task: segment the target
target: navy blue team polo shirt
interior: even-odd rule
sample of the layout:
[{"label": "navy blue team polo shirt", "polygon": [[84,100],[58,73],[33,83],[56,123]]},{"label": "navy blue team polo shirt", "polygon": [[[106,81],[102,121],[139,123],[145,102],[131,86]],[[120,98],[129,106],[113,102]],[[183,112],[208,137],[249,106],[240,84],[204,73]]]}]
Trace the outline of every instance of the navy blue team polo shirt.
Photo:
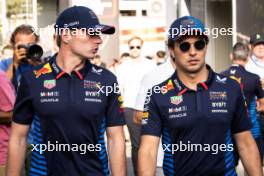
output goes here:
[{"label": "navy blue team polo shirt", "polygon": [[162,88],[161,94],[152,90],[152,95],[146,99],[144,113],[142,123],[142,135],[147,135],[162,136],[162,141],[164,153],[163,169],[166,176],[178,175],[183,176],[218,176],[225,175],[232,176],[236,175],[234,162],[232,134],[250,130],[251,125],[246,112],[245,103],[239,85],[233,80],[224,76],[214,73],[208,65],[209,74],[208,81],[197,84],[197,91],[189,89],[183,84],[177,76],[177,72],[170,78],[157,86]]},{"label": "navy blue team polo shirt", "polygon": [[243,91],[246,101],[250,119],[251,119],[252,127],[251,131],[254,138],[257,138],[261,136],[260,124],[259,123],[258,114],[256,108],[256,98],[263,98],[264,96],[264,92],[261,86],[260,77],[257,75],[246,71],[244,67],[234,64],[227,70],[222,73],[223,75],[228,76],[233,79],[237,81],[240,85]]},{"label": "navy blue team polo shirt", "polygon": [[[39,117],[41,134],[39,137],[44,144],[70,144],[73,148],[69,149],[66,146],[66,151],[46,151],[41,155],[35,156],[36,160],[31,171],[31,175],[34,175],[34,166],[36,171],[35,175],[40,175],[44,174],[58,176],[62,175],[67,176],[80,175],[84,176],[97,175],[109,175],[108,160],[104,138],[104,134],[107,127],[120,126],[126,124],[123,117],[122,98],[115,90],[108,94],[104,91],[99,90],[103,87],[112,87],[117,84],[116,77],[110,72],[105,69],[96,66],[92,64],[87,60],[84,67],[80,70],[68,74],[61,70],[56,63],[55,55],[49,62],[23,74],[22,77],[14,110],[13,121],[20,124],[31,124],[34,116]],[[76,149],[77,144],[80,146],[86,144],[88,148],[84,154],[84,149]]]}]

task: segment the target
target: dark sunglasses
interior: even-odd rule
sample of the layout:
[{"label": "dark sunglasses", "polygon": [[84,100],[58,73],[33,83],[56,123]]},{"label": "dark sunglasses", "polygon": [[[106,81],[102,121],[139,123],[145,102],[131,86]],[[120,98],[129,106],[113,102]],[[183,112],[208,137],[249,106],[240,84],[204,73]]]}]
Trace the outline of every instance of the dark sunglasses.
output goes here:
[{"label": "dark sunglasses", "polygon": [[185,42],[180,43],[179,47],[182,52],[186,52],[189,51],[189,50],[191,46],[191,44],[193,44],[196,50],[200,50],[204,49],[206,45],[206,41],[204,40],[199,40],[193,43]]},{"label": "dark sunglasses", "polygon": [[141,49],[141,46],[131,46],[129,47],[131,51],[132,50],[136,48],[139,50]]}]

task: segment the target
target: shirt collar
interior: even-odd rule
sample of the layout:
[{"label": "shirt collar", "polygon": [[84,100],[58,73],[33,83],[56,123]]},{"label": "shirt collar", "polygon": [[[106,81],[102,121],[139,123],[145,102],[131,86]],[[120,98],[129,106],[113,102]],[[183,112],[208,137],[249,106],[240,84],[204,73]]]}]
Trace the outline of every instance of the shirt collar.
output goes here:
[{"label": "shirt collar", "polygon": [[[190,89],[184,85],[180,79],[179,78],[177,74],[177,71],[175,71],[175,72],[172,76],[173,84],[176,89],[177,89],[178,95],[182,95],[188,91],[192,92],[195,90]],[[209,71],[208,78],[205,82],[198,83],[198,88],[200,87],[205,90],[208,90],[211,85],[213,82],[215,77],[215,73],[208,64],[207,66],[206,64],[206,67],[208,70]]]},{"label": "shirt collar", "polygon": [[246,70],[245,67],[242,66],[238,64],[232,64],[231,67],[231,69],[235,69]]},{"label": "shirt collar", "polygon": [[[57,54],[55,54],[50,60],[49,62],[51,66],[52,70],[52,72],[57,80],[58,79],[59,79],[64,76],[69,75],[59,67],[56,62],[56,58]],[[85,64],[83,68],[77,71],[73,71],[74,75],[75,73],[77,77],[81,80],[83,80],[89,71],[91,67],[91,64],[89,60],[87,59],[85,62]]]}]

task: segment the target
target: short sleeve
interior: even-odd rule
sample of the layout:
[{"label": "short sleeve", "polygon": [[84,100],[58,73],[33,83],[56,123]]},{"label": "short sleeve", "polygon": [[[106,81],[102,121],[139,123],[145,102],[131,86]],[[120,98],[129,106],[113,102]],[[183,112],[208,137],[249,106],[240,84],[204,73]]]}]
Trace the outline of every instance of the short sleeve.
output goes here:
[{"label": "short sleeve", "polygon": [[155,94],[154,94],[149,97],[147,95],[144,107],[143,117],[142,120],[142,124],[141,135],[151,135],[159,137],[161,136],[162,126],[161,120],[161,116],[158,108],[156,103],[155,102]]},{"label": "short sleeve", "polygon": [[[123,101],[122,96],[116,91],[111,91],[111,93],[106,97],[108,98],[107,103],[106,115],[107,121],[107,125],[108,127],[115,126],[121,126],[125,124],[124,114]],[[113,85],[112,85],[114,89],[115,85],[116,85],[117,88],[118,86],[116,79],[115,80]],[[114,90],[113,88],[112,90]]]},{"label": "short sleeve", "polygon": [[237,91],[238,92],[237,94],[235,110],[234,117],[233,115],[231,130],[233,134],[249,130],[251,129],[251,124],[248,113],[246,108],[246,104],[244,99],[240,88],[238,86]]},{"label": "short sleeve", "polygon": [[258,75],[255,80],[255,83],[256,87],[255,91],[257,98],[263,98],[264,96],[264,90],[262,88],[260,78]]},{"label": "short sleeve", "polygon": [[24,75],[22,75],[20,83],[17,94],[13,115],[13,121],[20,124],[31,124],[33,118],[34,110],[33,112],[32,98],[30,92],[30,86],[27,81]]}]

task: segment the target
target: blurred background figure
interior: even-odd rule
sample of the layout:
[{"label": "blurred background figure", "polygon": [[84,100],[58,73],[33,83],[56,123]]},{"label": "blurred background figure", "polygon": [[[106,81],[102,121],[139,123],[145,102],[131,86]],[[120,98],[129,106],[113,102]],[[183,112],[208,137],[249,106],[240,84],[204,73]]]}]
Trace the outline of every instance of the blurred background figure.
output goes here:
[{"label": "blurred background figure", "polygon": [[253,35],[250,38],[251,55],[249,60],[247,64],[246,63],[246,68],[248,71],[256,74],[259,75],[262,80],[264,79],[264,34],[262,33],[257,33]]},{"label": "blurred background figure", "polygon": [[3,60],[4,59],[11,58],[13,56],[14,52],[12,45],[8,44],[9,45],[5,45],[2,49],[1,54],[1,59]]},{"label": "blurred background figure", "polygon": [[106,64],[101,60],[101,56],[97,54],[98,55],[95,55],[91,62],[96,65],[101,67],[106,68]]},{"label": "blurred background figure", "polygon": [[116,74],[116,69],[118,66],[119,64],[120,66],[120,60],[119,60],[115,58],[114,58],[112,63],[108,66],[108,68],[112,73]]},{"label": "blurred background figure", "polygon": [[[255,33],[250,37],[250,41],[251,55],[249,60],[245,67],[247,71],[248,71],[252,73],[257,74],[260,78],[262,86],[263,91],[264,89],[264,34],[262,33]],[[262,142],[264,142],[264,113],[262,112],[260,112],[260,116],[259,121],[260,119],[261,130]]]},{"label": "blurred background figure", "polygon": [[160,51],[162,50],[158,51],[157,52],[154,59],[156,60],[154,61],[158,64],[156,65],[159,65],[166,62],[166,52],[164,51]]},{"label": "blurred background figure", "polygon": [[15,100],[15,92],[14,88],[12,84],[5,73],[4,72],[0,70],[0,120],[0,176],[4,176],[5,175],[6,165],[9,138],[11,126],[11,120],[12,112]]},{"label": "blurred background figure", "polygon": [[137,124],[133,121],[134,115],[134,107],[135,109],[137,95],[139,91],[142,79],[145,74],[151,70],[153,70],[156,66],[155,61],[144,58],[142,55],[143,40],[139,36],[134,36],[128,40],[129,54],[130,57],[122,61],[122,63],[117,67],[116,72],[117,79],[120,87],[121,93],[123,97],[123,104],[125,112],[125,118],[128,129],[130,135],[130,139],[132,147],[131,154],[132,152],[132,160],[134,172],[136,176],[137,170],[137,159],[140,137],[141,125]]},{"label": "blurred background figure", "polygon": [[[251,132],[257,144],[260,154],[260,158],[263,158],[263,143],[261,135],[259,113],[257,112],[263,112],[264,108],[264,92],[261,86],[260,77],[257,75],[249,72],[245,70],[245,65],[247,64],[248,60],[249,53],[249,49],[248,45],[239,42],[234,45],[231,60],[233,64],[230,68],[223,72],[222,74],[231,78],[237,81],[240,85],[245,97],[249,116],[252,125]],[[238,164],[239,155],[235,151],[235,163]]]},{"label": "blurred background figure", "polygon": [[116,70],[119,65],[124,61],[129,59],[130,55],[129,57],[129,53],[125,52],[126,53],[122,53],[119,59],[114,58],[113,60],[113,64],[112,62],[108,67],[109,70],[115,74],[116,74]]},{"label": "blurred background figure", "polygon": [[119,62],[120,64],[125,61],[128,60],[129,60],[130,56],[130,54],[126,52],[124,53],[122,53],[120,57]]},{"label": "blurred background figure", "polygon": [[[40,52],[41,56],[39,58],[28,58],[32,56],[31,54],[29,57],[29,47],[34,45],[38,43],[39,41],[39,36],[35,33],[34,32],[34,28],[30,25],[23,24],[16,27],[11,36],[10,41],[11,44],[14,49],[13,55],[10,57],[4,60],[0,61],[0,69],[6,73],[8,77],[12,82],[15,88],[16,91],[21,77],[22,73],[27,70],[30,69],[37,64],[37,60],[39,61],[41,57],[43,53],[43,50],[38,46],[36,51],[40,51],[38,49],[42,50],[42,54]],[[35,50],[35,49],[31,47],[31,49]]]},{"label": "blurred background figure", "polygon": [[[34,31],[33,26],[25,24],[23,24],[16,27],[12,33],[10,40],[10,42],[14,50],[12,57],[0,61],[0,70],[6,73],[7,77],[11,82],[14,87],[15,92],[16,92],[21,80],[22,73],[23,73],[33,68],[32,67],[37,65],[41,63],[40,59],[43,53],[42,49],[39,45],[35,45],[39,42],[39,36]],[[29,133],[27,153],[25,164],[25,171],[27,176],[29,172],[31,159],[35,157],[31,157],[31,144],[33,144],[38,137],[40,132],[35,132],[36,128],[41,128],[38,126],[38,122],[34,119]]]}]

